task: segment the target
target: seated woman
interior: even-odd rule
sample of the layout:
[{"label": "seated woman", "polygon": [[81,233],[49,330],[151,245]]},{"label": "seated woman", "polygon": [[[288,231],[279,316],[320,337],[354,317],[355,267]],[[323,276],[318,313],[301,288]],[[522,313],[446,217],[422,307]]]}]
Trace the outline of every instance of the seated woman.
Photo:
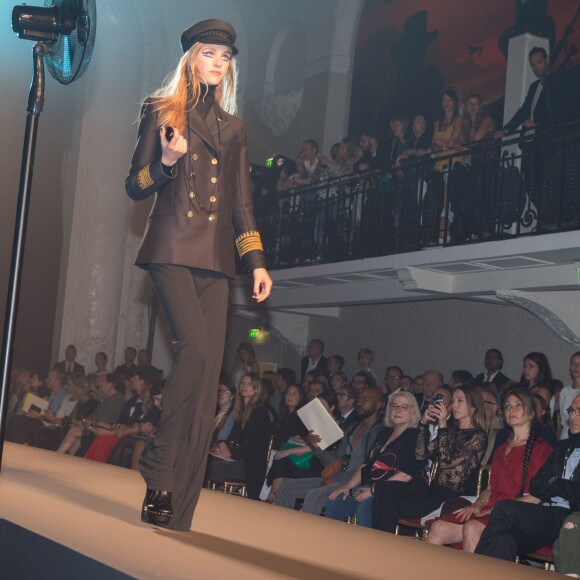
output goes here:
[{"label": "seated woman", "polygon": [[456,510],[448,516],[443,516],[432,524],[427,540],[428,543],[443,545],[462,542],[464,551],[474,552],[489,518],[489,514],[498,501],[508,499],[532,503],[540,503],[539,499],[529,495],[529,482],[551,455],[553,447],[538,437],[535,418],[535,408],[533,398],[526,389],[519,387],[510,390],[504,400],[504,412],[505,422],[511,431],[511,437],[495,451],[489,486],[480,495],[473,504]]},{"label": "seated woman", "polygon": [[139,469],[139,461],[147,439],[154,435],[156,427],[160,419],[162,390],[156,383],[151,389],[148,396],[145,388],[141,394],[143,414],[140,419],[131,425],[120,425],[115,436],[120,437],[119,442],[114,447],[107,461],[107,463],[137,470]]},{"label": "seated woman", "polygon": [[[419,477],[407,482],[376,481],[372,512],[372,520],[373,528],[395,533],[398,518],[421,518],[440,506],[445,500],[462,495],[467,484],[478,468],[487,446],[486,424],[483,399],[478,389],[471,384],[454,390],[451,405],[453,422],[448,424],[447,409],[442,401],[429,404],[419,424],[416,448],[416,459],[421,460],[431,459],[439,462],[437,470],[430,484],[423,478]],[[435,419],[438,427],[437,437],[429,443],[429,423]]]},{"label": "seated woman", "polygon": [[290,385],[286,391],[274,433],[273,449],[277,450],[273,463],[267,475],[267,482],[272,488],[265,503],[275,503],[279,486],[284,478],[318,477],[322,469],[320,462],[313,457],[312,451],[304,440],[308,432],[296,411],[305,403],[305,393],[296,385]]},{"label": "seated woman", "polygon": [[117,423],[113,425],[112,429],[104,427],[97,427],[92,430],[97,435],[88,450],[84,455],[85,458],[103,462],[107,462],[126,467],[130,467],[134,448],[138,437],[145,437],[152,434],[160,416],[160,410],[155,404],[153,398],[153,379],[150,373],[143,367],[137,367],[131,380],[132,389],[135,394],[127,401],[121,410]]},{"label": "seated woman", "polygon": [[68,405],[72,407],[72,412],[60,418],[55,414],[48,421],[52,425],[42,427],[37,434],[35,442],[35,446],[45,449],[55,450],[60,446],[72,425],[81,425],[85,422],[95,413],[98,403],[95,397],[91,396],[90,383],[94,385],[95,375],[87,377],[80,374],[67,375],[65,382],[65,389],[69,392]]},{"label": "seated woman", "polygon": [[216,417],[215,415],[212,436],[210,442],[210,452],[218,452],[217,443],[228,439],[233,427],[234,421],[234,416],[233,412],[236,390],[231,380],[227,374],[222,371],[219,380],[217,394]]},{"label": "seated woman", "polygon": [[217,451],[209,457],[206,472],[206,480],[221,481],[229,479],[245,480],[247,484],[248,495],[249,499],[258,499],[266,475],[267,463],[267,452],[273,428],[273,418],[270,414],[266,405],[267,395],[263,387],[261,379],[253,373],[249,373],[242,376],[234,404],[234,424],[229,439],[225,441],[218,441]]},{"label": "seated woman", "polygon": [[244,374],[249,373],[259,374],[260,371],[253,346],[248,342],[241,342],[236,349],[236,354],[234,364],[230,376],[234,385],[239,385],[239,382]]},{"label": "seated woman", "polygon": [[347,516],[356,515],[357,524],[366,527],[372,527],[372,517],[373,487],[377,482],[407,482],[420,475],[425,462],[415,459],[415,452],[417,433],[416,427],[420,418],[420,414],[416,399],[412,393],[400,392],[390,398],[384,421],[385,428],[378,434],[374,445],[364,463],[353,475],[349,482],[331,493],[326,504],[326,517],[343,521]]}]

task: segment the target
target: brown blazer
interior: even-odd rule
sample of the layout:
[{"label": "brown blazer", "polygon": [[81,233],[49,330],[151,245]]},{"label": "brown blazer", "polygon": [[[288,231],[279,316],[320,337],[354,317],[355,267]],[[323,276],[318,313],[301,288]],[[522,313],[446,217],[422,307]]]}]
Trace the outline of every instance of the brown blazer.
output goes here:
[{"label": "brown blazer", "polygon": [[[151,210],[142,242],[135,263],[145,269],[149,263],[181,265],[220,272],[231,278],[235,278],[235,264],[233,248],[234,237],[245,270],[249,273],[256,268],[265,267],[262,244],[254,219],[245,126],[244,121],[218,108],[209,111],[206,119],[195,109],[189,113],[189,154],[184,155],[169,172],[161,163],[161,146],[156,112],[151,102],[146,100],[143,108],[137,143],[126,182],[126,191],[133,200],[142,200],[155,193],[155,201]],[[192,176],[188,183],[186,171]]]}]

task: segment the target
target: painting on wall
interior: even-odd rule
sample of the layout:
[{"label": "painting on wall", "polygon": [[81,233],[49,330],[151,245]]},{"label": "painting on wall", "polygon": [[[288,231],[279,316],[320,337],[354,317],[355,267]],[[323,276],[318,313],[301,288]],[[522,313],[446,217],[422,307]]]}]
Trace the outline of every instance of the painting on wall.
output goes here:
[{"label": "painting on wall", "polygon": [[580,64],[580,1],[552,2],[545,0],[489,0],[482,2],[459,0],[367,0],[360,21],[356,45],[351,101],[349,134],[356,135],[369,130],[382,138],[388,133],[388,120],[396,115],[425,114],[431,122],[438,115],[441,90],[447,87],[455,87],[463,98],[472,93],[480,94],[497,123],[501,123],[507,59],[507,45],[509,38],[523,31],[532,31],[550,39],[553,70]]}]

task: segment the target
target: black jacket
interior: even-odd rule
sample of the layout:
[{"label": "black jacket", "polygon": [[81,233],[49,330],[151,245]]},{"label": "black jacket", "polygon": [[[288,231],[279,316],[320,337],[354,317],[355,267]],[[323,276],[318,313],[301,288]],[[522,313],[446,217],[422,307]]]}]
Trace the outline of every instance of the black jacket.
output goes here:
[{"label": "black jacket", "polygon": [[580,463],[576,468],[570,480],[562,479],[562,475],[566,461],[566,457],[571,446],[570,439],[566,439],[559,442],[555,451],[530,482],[530,494],[546,502],[556,497],[561,497],[569,501],[571,511],[576,511],[580,510]]}]

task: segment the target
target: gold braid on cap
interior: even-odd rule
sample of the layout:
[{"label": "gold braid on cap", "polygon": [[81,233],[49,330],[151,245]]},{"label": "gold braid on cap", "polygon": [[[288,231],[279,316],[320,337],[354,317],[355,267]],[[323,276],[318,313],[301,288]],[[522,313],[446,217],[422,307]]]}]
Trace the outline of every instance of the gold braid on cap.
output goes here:
[{"label": "gold braid on cap", "polygon": [[249,231],[244,233],[237,237],[235,242],[237,247],[240,258],[244,256],[248,252],[255,250],[263,251],[263,247],[259,231]]},{"label": "gold braid on cap", "polygon": [[141,169],[136,177],[138,186],[141,190],[145,190],[150,187],[154,184],[154,182],[150,174],[150,164]]}]

